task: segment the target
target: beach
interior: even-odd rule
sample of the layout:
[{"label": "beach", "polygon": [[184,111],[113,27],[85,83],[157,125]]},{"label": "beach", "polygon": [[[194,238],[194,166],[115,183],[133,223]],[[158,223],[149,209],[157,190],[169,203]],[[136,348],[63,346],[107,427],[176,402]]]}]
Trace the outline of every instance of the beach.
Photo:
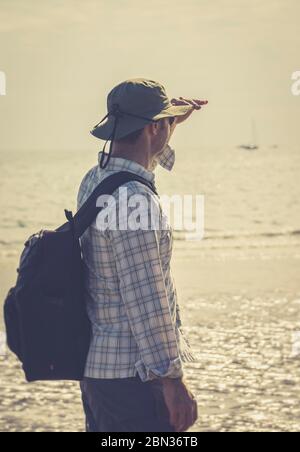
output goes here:
[{"label": "beach", "polygon": [[[300,330],[300,294],[299,285],[300,253],[292,258],[286,255],[276,259],[271,255],[263,260],[255,249],[246,259],[236,255],[219,260],[219,253],[206,257],[192,250],[188,253],[181,246],[175,249],[173,267],[182,309],[182,316],[191,344],[201,357],[201,362],[185,364],[185,379],[198,401],[199,417],[197,423],[188,431],[298,431],[300,426],[300,357],[291,358],[293,332]],[[16,359],[10,354],[0,360],[1,388],[0,431],[84,431],[84,421],[78,384],[70,382],[51,382],[25,383],[23,374]],[[12,267],[1,265],[1,298],[14,277]]]},{"label": "beach", "polygon": [[[300,354],[295,352],[295,338],[300,328],[300,291],[299,188],[296,175],[299,168],[299,153],[282,151],[270,171],[271,152],[267,149],[251,156],[232,149],[225,153],[215,150],[193,171],[192,164],[179,154],[174,176],[159,172],[160,189],[171,194],[179,187],[179,193],[204,193],[206,197],[205,238],[201,241],[186,241],[176,230],[172,264],[182,315],[183,324],[191,344],[200,357],[200,362],[184,364],[185,380],[198,401],[199,419],[189,431],[233,431],[300,431]],[[8,290],[15,282],[19,254],[28,235],[46,226],[52,228],[64,221],[63,208],[74,208],[76,189],[84,173],[95,161],[95,155],[64,153],[51,160],[46,154],[30,154],[1,155],[2,178],[1,183],[2,219],[0,225],[0,294],[2,302]],[[84,431],[84,420],[78,383],[70,382],[50,382],[26,383],[19,364],[11,353],[0,358],[1,395],[0,400],[0,431]],[[254,182],[250,176],[255,173],[256,181],[263,181],[268,175],[268,184]],[[72,154],[72,171],[68,171],[70,160]],[[1,308],[1,330],[4,330]],[[237,175],[235,164],[240,168]]]}]

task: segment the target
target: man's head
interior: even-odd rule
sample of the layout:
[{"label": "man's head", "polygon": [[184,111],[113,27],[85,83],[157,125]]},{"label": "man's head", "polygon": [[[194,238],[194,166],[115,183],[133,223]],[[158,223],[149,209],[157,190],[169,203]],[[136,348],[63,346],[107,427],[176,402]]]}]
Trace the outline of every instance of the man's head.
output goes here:
[{"label": "man's head", "polygon": [[118,140],[114,140],[112,147],[112,156],[117,155],[132,153],[135,154],[139,152],[148,153],[151,159],[156,158],[162,153],[174,130],[174,126],[173,126],[175,117],[169,117],[157,120],[156,122],[145,125],[144,127],[133,132]]},{"label": "man's head", "polygon": [[[126,81],[119,84],[112,89],[108,95],[107,100],[107,115],[95,126],[91,132],[96,137],[107,140],[111,140],[110,148],[108,158],[112,153],[114,148],[114,155],[117,149],[124,149],[129,143],[132,148],[133,145],[131,141],[133,138],[134,146],[140,146],[140,152],[146,148],[149,155],[149,149],[153,155],[159,154],[168,142],[172,132],[170,127],[169,118],[186,114],[190,109],[191,105],[172,105],[166,94],[165,89],[161,84],[152,80],[140,78],[126,80]],[[116,147],[112,144],[116,142],[120,142]],[[101,162],[101,166],[105,167],[104,162]]]}]

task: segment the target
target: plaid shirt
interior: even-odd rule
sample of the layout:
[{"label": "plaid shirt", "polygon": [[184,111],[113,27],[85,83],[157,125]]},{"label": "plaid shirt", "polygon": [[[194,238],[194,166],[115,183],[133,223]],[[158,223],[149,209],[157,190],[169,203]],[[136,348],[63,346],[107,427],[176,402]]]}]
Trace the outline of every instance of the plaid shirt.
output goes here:
[{"label": "plaid shirt", "polygon": [[[85,279],[87,311],[92,325],[92,338],[84,375],[91,378],[122,378],[134,376],[138,372],[142,382],[165,376],[175,378],[183,375],[182,361],[197,361],[197,357],[191,349],[188,341],[183,332],[175,289],[170,269],[170,263],[172,252],[172,231],[167,222],[161,230],[99,230],[95,220],[81,238],[82,253],[85,269]],[[120,158],[112,158],[104,171],[98,165],[92,168],[82,180],[77,199],[78,208],[82,205],[97,185],[109,175],[122,171],[128,171],[139,175],[154,183],[154,174],[133,161]],[[159,198],[147,187],[134,181],[124,185],[128,191],[128,196],[139,194],[146,196],[158,205],[160,214],[166,220],[159,203]],[[174,151],[167,145],[161,165],[167,167],[169,162],[172,167]],[[113,195],[116,201],[117,214],[119,210],[117,190]]]}]

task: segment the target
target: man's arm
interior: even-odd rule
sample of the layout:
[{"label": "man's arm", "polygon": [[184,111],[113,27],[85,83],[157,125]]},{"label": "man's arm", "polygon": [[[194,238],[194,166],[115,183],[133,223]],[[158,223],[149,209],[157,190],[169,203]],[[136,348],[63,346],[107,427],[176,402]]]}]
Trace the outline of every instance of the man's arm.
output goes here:
[{"label": "man's arm", "polygon": [[174,326],[172,321],[160,254],[159,244],[160,230],[140,230],[134,231],[108,231],[115,257],[121,294],[132,331],[139,348],[143,365],[143,370],[146,369],[146,380],[157,378],[162,382],[164,399],[169,412],[170,422],[178,433],[187,430],[197,420],[197,403],[191,392],[187,388],[183,379],[183,371]]},{"label": "man's arm", "polygon": [[146,380],[158,377],[171,377],[175,378],[182,377],[183,373],[174,326],[172,321],[167,293],[165,285],[159,248],[159,230],[141,230],[134,231],[129,230],[123,231],[110,231],[110,237],[115,257],[122,299],[124,303],[131,328],[140,352],[142,361],[146,369]]}]

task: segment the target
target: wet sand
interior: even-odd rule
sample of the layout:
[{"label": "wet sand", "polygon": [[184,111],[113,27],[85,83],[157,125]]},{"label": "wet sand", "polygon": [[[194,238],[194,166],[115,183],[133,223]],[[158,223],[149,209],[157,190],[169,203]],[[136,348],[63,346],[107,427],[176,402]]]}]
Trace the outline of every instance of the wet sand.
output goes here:
[{"label": "wet sand", "polygon": [[[173,267],[180,299],[183,321],[192,345],[201,357],[201,362],[185,365],[186,380],[198,400],[199,420],[189,431],[300,431],[300,357],[292,358],[293,333],[300,330],[300,288],[299,281],[300,257],[294,249],[270,250],[262,256],[260,249],[239,250],[228,250],[223,254],[217,250],[207,253],[177,243],[174,255]],[[19,364],[12,355],[0,359],[1,390],[0,409],[0,431],[84,431],[84,422],[78,384],[67,382],[25,383]],[[1,300],[15,278],[15,261],[0,262],[1,286],[0,292]]]}]

